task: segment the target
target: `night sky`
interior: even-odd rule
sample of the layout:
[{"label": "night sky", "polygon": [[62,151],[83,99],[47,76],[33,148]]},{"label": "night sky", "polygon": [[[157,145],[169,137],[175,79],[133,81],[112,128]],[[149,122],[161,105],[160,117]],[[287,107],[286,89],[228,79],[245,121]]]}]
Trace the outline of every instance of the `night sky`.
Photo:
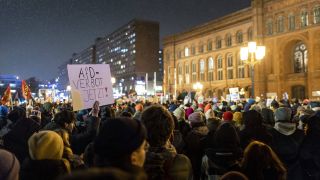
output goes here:
[{"label": "night sky", "polygon": [[93,43],[96,37],[107,35],[128,22],[134,18],[139,18],[156,21],[160,22],[160,36],[161,40],[165,36],[184,31],[192,27],[206,22],[230,13],[250,6],[250,0],[0,0],[0,74],[12,74],[17,75],[24,79],[34,76],[42,80],[55,78],[58,73],[57,67],[71,58],[72,53],[79,52]]}]

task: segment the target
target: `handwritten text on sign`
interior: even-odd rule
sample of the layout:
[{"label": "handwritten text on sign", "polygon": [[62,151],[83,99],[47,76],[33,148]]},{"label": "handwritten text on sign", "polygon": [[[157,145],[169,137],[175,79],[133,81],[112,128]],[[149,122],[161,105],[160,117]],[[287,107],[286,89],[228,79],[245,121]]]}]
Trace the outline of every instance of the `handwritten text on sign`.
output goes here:
[{"label": "handwritten text on sign", "polygon": [[113,99],[111,77],[109,65],[103,64],[84,64],[82,65],[68,65],[68,71],[71,88],[72,99],[74,110],[84,109],[92,107],[94,101],[98,100],[100,103],[100,105],[112,104],[114,100]]}]

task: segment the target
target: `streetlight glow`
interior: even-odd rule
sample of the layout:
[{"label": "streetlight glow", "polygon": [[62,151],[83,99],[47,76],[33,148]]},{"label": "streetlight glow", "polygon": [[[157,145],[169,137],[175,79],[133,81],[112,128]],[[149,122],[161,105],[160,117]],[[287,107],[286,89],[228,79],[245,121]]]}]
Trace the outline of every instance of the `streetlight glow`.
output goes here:
[{"label": "streetlight glow", "polygon": [[[254,97],[254,65],[264,58],[265,54],[266,48],[265,46],[257,46],[257,43],[255,42],[248,42],[248,46],[246,47],[241,47],[240,52],[240,59],[244,61],[248,64],[250,65],[251,73],[251,84],[252,82],[251,89],[251,96]],[[249,57],[250,55],[250,59],[249,61]]]}]

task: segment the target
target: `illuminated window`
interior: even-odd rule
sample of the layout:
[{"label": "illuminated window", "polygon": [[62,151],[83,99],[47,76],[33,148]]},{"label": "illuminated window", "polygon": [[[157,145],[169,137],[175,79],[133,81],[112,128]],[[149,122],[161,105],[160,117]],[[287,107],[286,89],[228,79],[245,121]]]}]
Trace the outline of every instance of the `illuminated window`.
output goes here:
[{"label": "illuminated window", "polygon": [[308,51],[305,44],[301,42],[300,42],[296,44],[294,51],[294,73],[298,73],[307,72],[307,67],[308,57],[307,55]]},{"label": "illuminated window", "polygon": [[204,81],[205,77],[204,78],[205,66],[205,62],[202,58],[202,61],[201,59],[199,63],[200,71],[200,81]]},{"label": "illuminated window", "polygon": [[214,63],[214,61],[212,57],[211,56],[208,60],[208,81],[213,81],[214,80],[213,77]]},{"label": "illuminated window", "polygon": [[189,56],[189,48],[187,47],[185,47],[184,53],[186,58],[187,57]]},{"label": "illuminated window", "polygon": [[308,26],[308,12],[305,10],[304,9],[301,13],[300,17],[301,21],[301,27],[305,27]]},{"label": "illuminated window", "polygon": [[188,84],[190,83],[190,71],[189,64],[186,64],[185,67],[185,83]]}]

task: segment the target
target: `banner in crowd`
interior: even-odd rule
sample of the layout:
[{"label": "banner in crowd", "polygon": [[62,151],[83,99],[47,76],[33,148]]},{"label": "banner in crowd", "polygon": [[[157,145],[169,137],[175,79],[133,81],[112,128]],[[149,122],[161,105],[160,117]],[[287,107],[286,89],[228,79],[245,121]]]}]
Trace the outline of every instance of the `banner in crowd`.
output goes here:
[{"label": "banner in crowd", "polygon": [[22,80],[22,85],[21,90],[22,88],[22,94],[25,100],[26,99],[27,100],[32,98],[30,89],[25,80]]},{"label": "banner in crowd", "polygon": [[73,110],[77,111],[78,110],[91,108],[96,100],[100,102],[100,106],[114,103],[112,88],[110,68],[108,64],[77,64],[75,65],[69,65],[67,66],[72,98]]},{"label": "banner in crowd", "polygon": [[7,88],[8,89],[6,89],[2,98],[1,99],[1,103],[4,105],[8,102],[12,101],[11,100],[11,89],[9,84]]}]

